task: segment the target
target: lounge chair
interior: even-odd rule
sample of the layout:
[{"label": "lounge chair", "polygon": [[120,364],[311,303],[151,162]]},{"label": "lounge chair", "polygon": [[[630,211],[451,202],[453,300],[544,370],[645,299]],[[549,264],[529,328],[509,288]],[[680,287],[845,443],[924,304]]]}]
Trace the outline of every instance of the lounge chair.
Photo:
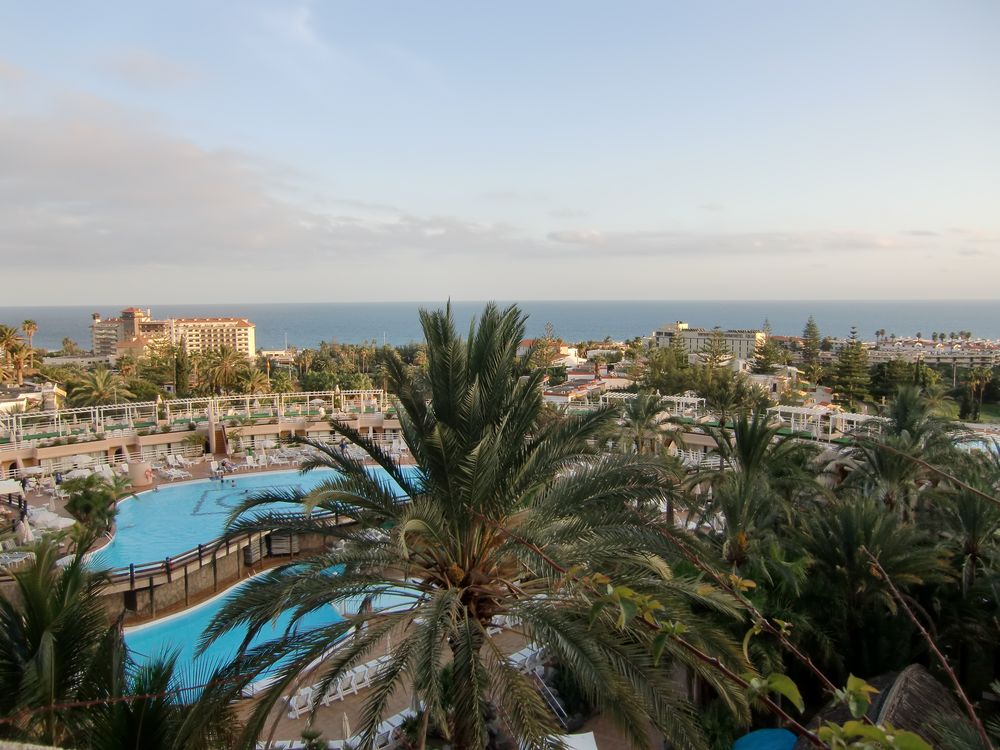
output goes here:
[{"label": "lounge chair", "polygon": [[320,704],[323,706],[327,706],[334,701],[338,700],[342,701],[344,698],[343,687],[343,678],[336,678],[331,684],[320,700]]}]

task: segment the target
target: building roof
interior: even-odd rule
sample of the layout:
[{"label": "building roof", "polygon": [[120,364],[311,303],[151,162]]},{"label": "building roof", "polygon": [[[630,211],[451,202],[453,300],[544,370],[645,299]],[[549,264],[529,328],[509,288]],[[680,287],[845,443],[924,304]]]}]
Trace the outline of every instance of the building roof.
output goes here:
[{"label": "building roof", "polygon": [[198,323],[231,323],[239,327],[256,327],[250,322],[246,318],[227,317],[208,317],[204,318],[180,318],[174,319],[175,323],[185,324]]},{"label": "building roof", "polygon": [[[897,673],[888,673],[867,681],[880,692],[874,696],[867,717],[877,724],[890,724],[897,728],[915,732],[934,747],[940,747],[940,739],[933,729],[937,721],[950,722],[963,720],[963,715],[950,691],[931,675],[922,665],[914,664]],[[821,710],[814,719],[813,726],[819,726],[828,720],[840,724],[851,719],[848,708],[840,703],[834,703]],[[803,737],[795,744],[795,750],[804,750],[811,747],[807,739]]]}]

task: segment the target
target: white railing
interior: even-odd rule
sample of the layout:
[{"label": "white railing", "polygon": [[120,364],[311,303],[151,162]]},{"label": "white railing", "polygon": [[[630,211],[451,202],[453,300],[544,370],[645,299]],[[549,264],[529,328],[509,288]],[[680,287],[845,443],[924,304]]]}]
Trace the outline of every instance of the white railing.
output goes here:
[{"label": "white railing", "polygon": [[143,429],[156,429],[165,422],[178,432],[192,423],[224,421],[231,418],[254,420],[266,418],[289,419],[322,419],[335,416],[346,419],[365,414],[385,413],[390,408],[390,398],[382,389],[299,392],[295,393],[215,396],[163,401],[137,402],[35,412],[0,413],[0,451],[47,446],[58,440],[92,441],[103,435],[117,437],[134,434]]}]

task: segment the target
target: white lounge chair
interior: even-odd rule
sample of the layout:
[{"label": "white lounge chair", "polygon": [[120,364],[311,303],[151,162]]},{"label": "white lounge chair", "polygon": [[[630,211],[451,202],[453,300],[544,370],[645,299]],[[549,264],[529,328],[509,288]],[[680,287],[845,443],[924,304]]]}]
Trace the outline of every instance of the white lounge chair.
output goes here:
[{"label": "white lounge chair", "polygon": [[327,706],[334,701],[344,699],[342,687],[342,679],[337,677],[330,685],[320,700],[320,704],[323,706]]}]

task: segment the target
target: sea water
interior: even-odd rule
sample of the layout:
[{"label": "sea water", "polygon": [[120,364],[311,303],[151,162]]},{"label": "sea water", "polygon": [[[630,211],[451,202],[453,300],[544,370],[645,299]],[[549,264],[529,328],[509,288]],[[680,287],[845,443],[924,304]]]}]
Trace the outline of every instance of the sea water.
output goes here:
[{"label": "sea water", "polygon": [[[570,342],[608,337],[618,340],[651,334],[656,327],[679,319],[700,327],[757,328],[767,319],[776,335],[800,335],[808,316],[813,315],[823,335],[844,337],[856,325],[862,338],[873,339],[876,329],[900,336],[969,330],[976,336],[1000,339],[1000,300],[922,301],[719,301],[647,300],[643,301],[524,301],[519,303],[528,316],[528,336],[542,335],[549,323],[559,337]],[[85,349],[90,348],[90,313],[99,312],[105,317],[115,316],[121,308],[135,303],[151,309],[155,318],[243,316],[255,323],[257,348],[278,349],[288,344],[304,348],[325,340],[352,343],[371,341],[396,345],[422,340],[417,310],[442,307],[445,301],[372,303],[233,304],[173,305],[134,300],[122,305],[47,307],[0,307],[0,323],[17,326],[25,319],[34,319],[39,327],[33,345],[50,350],[60,349],[63,336],[73,339]],[[485,303],[463,301],[451,303],[458,326],[463,332]]]}]

